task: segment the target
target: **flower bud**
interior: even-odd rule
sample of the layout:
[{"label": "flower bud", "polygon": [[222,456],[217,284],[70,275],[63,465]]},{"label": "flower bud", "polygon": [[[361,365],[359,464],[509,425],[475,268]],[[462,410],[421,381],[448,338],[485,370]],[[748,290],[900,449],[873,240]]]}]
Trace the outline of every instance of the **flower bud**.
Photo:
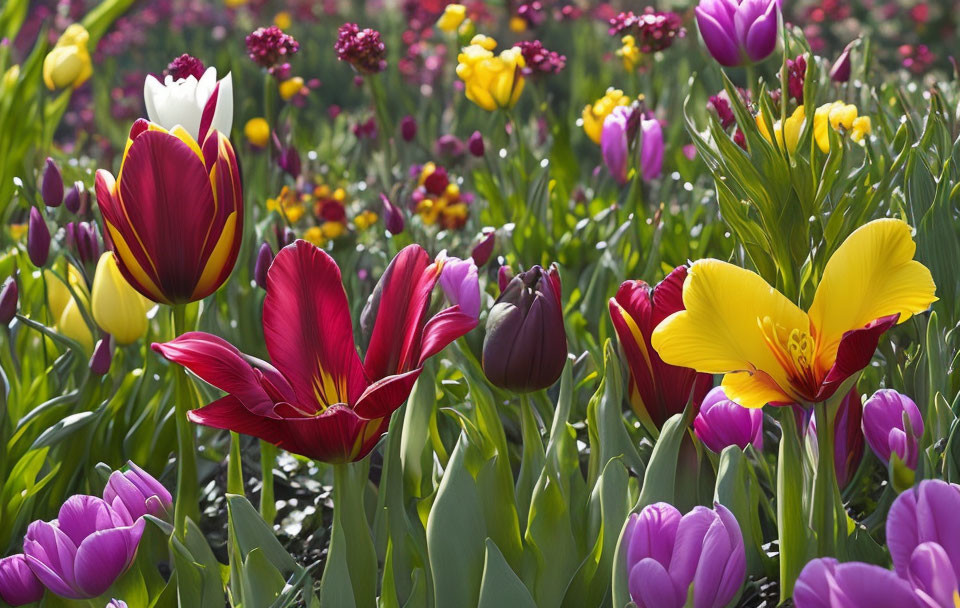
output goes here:
[{"label": "flower bud", "polygon": [[402,211],[395,205],[391,202],[385,194],[381,193],[380,197],[384,208],[384,218],[386,227],[389,232],[394,235],[402,233],[405,227],[405,223]]},{"label": "flower bud", "polygon": [[454,159],[463,155],[464,151],[464,144],[460,139],[453,135],[449,134],[445,134],[438,138],[435,145],[436,154],[441,157]]},{"label": "flower bud", "polygon": [[267,285],[267,272],[273,260],[274,255],[271,247],[267,242],[263,242],[258,252],[255,265],[254,274],[254,280],[258,286],[265,290]]},{"label": "flower bud", "polygon": [[8,326],[13,319],[16,313],[18,304],[18,286],[14,277],[10,277],[5,281],[0,294],[0,325]]},{"label": "flower bud", "polygon": [[699,412],[694,421],[695,435],[712,451],[719,454],[728,446],[735,445],[742,449],[751,444],[758,450],[762,450],[762,433],[763,413],[761,408],[746,408],[728,398],[721,386],[712,389],[702,401]]},{"label": "flower bud", "polygon": [[0,599],[12,606],[21,606],[40,601],[43,597],[45,589],[28,565],[26,558],[22,553],[0,559]]},{"label": "flower bud", "polygon": [[487,230],[481,235],[481,239],[474,247],[471,253],[472,258],[477,267],[483,267],[488,261],[492,254],[496,240],[496,234],[495,230]]},{"label": "flower bud", "polygon": [[831,81],[839,83],[845,83],[849,81],[851,74],[851,53],[853,42],[850,42],[844,49],[831,68],[829,74]]},{"label": "flower bud", "polygon": [[400,128],[401,136],[405,142],[410,142],[415,138],[417,131],[417,122],[413,116],[407,115],[400,121]]},{"label": "flower bud", "polygon": [[282,242],[283,246],[290,245],[296,241],[296,236],[292,229],[288,227],[285,227],[282,233]]},{"label": "flower bud", "polygon": [[111,475],[103,493],[103,499],[116,510],[129,513],[132,519],[137,519],[146,514],[161,518],[165,517],[173,506],[171,493],[155,478],[132,462],[128,461],[126,471],[114,471]]},{"label": "flower bud", "polygon": [[77,214],[81,209],[81,205],[83,197],[82,182],[75,182],[71,188],[66,193],[64,200],[64,206],[72,213]]},{"label": "flower bud", "polygon": [[115,255],[108,251],[101,256],[97,265],[92,287],[91,304],[93,318],[99,327],[113,336],[120,345],[132,344],[145,334],[148,324],[146,314],[152,304],[129,284],[121,273],[117,264]]},{"label": "flower bud", "polygon": [[41,184],[41,195],[44,202],[48,207],[58,207],[63,203],[64,195],[64,187],[61,173],[53,159],[48,157],[46,161]]},{"label": "flower bud", "polygon": [[474,131],[468,139],[468,149],[471,155],[478,157],[483,157],[485,152],[485,147],[482,135],[479,131]]},{"label": "flower bud", "polygon": [[35,266],[40,267],[44,266],[48,260],[50,247],[51,237],[48,227],[40,212],[36,207],[32,207],[30,211],[30,216],[28,226],[27,248],[29,257],[31,261]]},{"label": "flower bud", "polygon": [[498,270],[498,288],[502,294],[505,289],[514,276],[512,269],[507,265],[502,265]]},{"label": "flower bud", "polygon": [[93,374],[100,376],[106,375],[110,368],[112,362],[113,350],[113,338],[108,334],[97,342],[92,355],[88,363],[88,367]]},{"label": "flower bud", "polygon": [[918,460],[918,441],[923,436],[924,428],[923,418],[916,404],[910,398],[891,389],[880,389],[864,403],[862,417],[862,429],[867,442],[878,458],[888,464],[892,454],[896,453],[899,459],[911,469],[916,469]]},{"label": "flower bud", "polygon": [[478,272],[476,264],[470,259],[462,260],[458,258],[447,257],[442,252],[438,259],[443,264],[439,282],[446,297],[451,303],[460,307],[461,312],[475,319],[479,317],[480,309],[480,292],[478,280]]},{"label": "flower bud", "polygon": [[500,388],[521,392],[529,392],[549,387],[559,378],[567,358],[567,346],[561,300],[561,282],[555,264],[546,272],[538,265],[510,279],[488,315],[482,358],[483,369],[489,381]]}]

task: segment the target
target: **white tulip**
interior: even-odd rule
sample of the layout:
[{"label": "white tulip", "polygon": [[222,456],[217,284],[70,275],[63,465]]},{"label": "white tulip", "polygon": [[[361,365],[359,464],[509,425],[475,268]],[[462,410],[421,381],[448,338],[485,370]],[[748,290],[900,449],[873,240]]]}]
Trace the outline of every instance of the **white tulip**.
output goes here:
[{"label": "white tulip", "polygon": [[[178,124],[188,131],[196,140],[199,136],[200,124],[204,109],[217,84],[217,75],[216,68],[208,67],[198,82],[194,75],[174,81],[172,76],[167,75],[162,83],[152,75],[147,76],[144,86],[144,97],[149,120],[169,130]],[[232,75],[228,73],[221,81],[212,123],[213,128],[228,136],[232,128],[233,106]]]}]

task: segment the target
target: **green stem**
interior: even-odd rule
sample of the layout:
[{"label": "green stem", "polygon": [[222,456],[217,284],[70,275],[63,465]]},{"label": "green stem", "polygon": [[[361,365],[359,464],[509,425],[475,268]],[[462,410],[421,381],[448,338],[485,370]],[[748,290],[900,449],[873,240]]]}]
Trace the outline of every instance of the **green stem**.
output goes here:
[{"label": "green stem", "polygon": [[260,440],[260,457],[261,475],[262,483],[260,501],[260,513],[266,523],[272,526],[276,517],[276,504],[274,494],[274,478],[273,469],[276,458],[276,448],[271,443]]},{"label": "green stem", "polygon": [[845,521],[840,517],[843,515],[842,504],[837,508],[840,493],[834,463],[834,420],[837,407],[825,402],[814,405],[816,419],[818,450],[817,468],[815,473],[811,515],[811,528],[817,533],[817,555],[823,557],[836,557],[842,540]]},{"label": "green stem", "polygon": [[[185,369],[177,364],[174,368],[176,389],[175,396],[175,418],[178,448],[177,463],[177,482],[174,521],[176,535],[183,539],[186,529],[186,521],[188,517],[194,520],[199,520],[198,479],[196,461],[196,450],[193,428],[187,418],[187,413],[195,404],[195,396]],[[173,317],[174,332],[177,337],[185,332],[186,318],[185,304],[173,306]]]},{"label": "green stem", "polygon": [[801,448],[793,410],[789,407],[781,407],[780,414],[782,435],[779,450],[777,477],[777,521],[779,537],[780,587],[781,602],[791,598],[795,582],[807,560],[807,548],[808,544],[806,524],[803,515],[803,469]]},{"label": "green stem", "polygon": [[227,492],[231,494],[241,495],[245,495],[243,483],[242,465],[240,443],[240,438],[238,433],[230,431],[230,452],[228,461],[227,484]]}]

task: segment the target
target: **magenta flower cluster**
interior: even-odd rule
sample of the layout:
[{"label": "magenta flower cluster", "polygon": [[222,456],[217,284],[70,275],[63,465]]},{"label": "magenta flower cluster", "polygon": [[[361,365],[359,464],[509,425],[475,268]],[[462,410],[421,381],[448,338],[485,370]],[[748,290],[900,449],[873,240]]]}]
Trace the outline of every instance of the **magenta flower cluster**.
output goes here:
[{"label": "magenta flower cluster", "polygon": [[676,39],[684,37],[685,33],[680,15],[670,11],[660,12],[649,7],[639,14],[635,14],[631,11],[622,12],[610,19],[609,35],[633,35],[637,46],[642,53],[651,53],[663,50],[671,46]]},{"label": "magenta flower cluster", "polygon": [[343,23],[338,32],[338,38],[334,45],[339,60],[349,63],[354,69],[363,74],[369,74],[381,72],[386,68],[386,48],[378,31],[370,28],[360,29],[357,23]]},{"label": "magenta flower cluster", "polygon": [[277,26],[261,27],[249,34],[245,39],[249,58],[260,66],[269,70],[272,75],[276,70],[288,71],[286,61],[291,56],[298,52],[299,44],[293,37],[285,33]]},{"label": "magenta flower cluster", "polygon": [[554,51],[550,51],[543,47],[542,43],[538,40],[520,41],[517,45],[520,49],[525,61],[526,65],[523,69],[524,74],[528,76],[536,74],[556,74],[564,69],[566,62],[566,57]]},{"label": "magenta flower cluster", "polygon": [[205,69],[203,62],[196,58],[188,54],[184,53],[170,62],[164,72],[164,76],[170,75],[175,81],[193,76],[198,80],[202,77]]}]

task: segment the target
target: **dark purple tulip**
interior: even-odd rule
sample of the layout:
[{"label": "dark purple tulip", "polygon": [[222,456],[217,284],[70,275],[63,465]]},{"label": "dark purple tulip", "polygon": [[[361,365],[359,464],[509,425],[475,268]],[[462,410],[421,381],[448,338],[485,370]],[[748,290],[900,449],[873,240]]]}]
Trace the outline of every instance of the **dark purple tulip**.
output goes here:
[{"label": "dark purple tulip", "polygon": [[58,207],[63,203],[64,197],[64,187],[61,173],[53,159],[48,157],[46,160],[45,168],[43,173],[41,187],[41,195],[45,204],[50,207]]},{"label": "dark purple tulip", "polygon": [[834,558],[819,558],[811,561],[804,567],[795,585],[793,597],[796,608],[874,608],[884,606],[903,608],[926,608],[908,582],[886,568],[858,562],[839,563]]},{"label": "dark purple tulip", "polygon": [[283,145],[276,133],[273,133],[273,141],[276,152],[276,162],[278,167],[296,180],[299,176],[302,168],[300,156],[295,146],[291,145],[287,146]]},{"label": "dark purple tulip", "polygon": [[491,257],[496,241],[496,232],[493,230],[487,230],[482,236],[480,241],[474,247],[471,253],[472,258],[477,267],[483,267]]},{"label": "dark purple tulip", "polygon": [[832,81],[839,83],[844,83],[848,82],[851,75],[851,51],[853,43],[851,41],[844,49],[831,68],[829,75]]},{"label": "dark purple tulip", "polygon": [[166,518],[173,505],[171,493],[155,478],[132,462],[128,461],[126,471],[113,471],[104,490],[103,499],[118,512],[127,512],[132,519],[137,519],[147,514],[160,518]]},{"label": "dark purple tulip", "polygon": [[[923,480],[915,487],[900,494],[894,502],[889,512],[886,524],[886,536],[895,571],[900,577],[913,582],[915,586],[929,591],[938,586],[947,586],[954,591],[960,578],[960,486],[939,480]],[[941,552],[946,558],[947,567],[937,569],[940,580],[938,584],[928,566],[944,561]],[[939,551],[927,545],[937,545]]]},{"label": "dark purple tulip", "polygon": [[8,277],[4,283],[2,290],[0,290],[0,325],[8,326],[13,319],[16,313],[18,304],[18,286],[14,277]]},{"label": "dark purple tulip", "polygon": [[44,588],[27,564],[26,558],[21,553],[0,559],[0,599],[11,606],[21,606],[40,601],[44,593]]},{"label": "dark purple tulip", "polygon": [[381,193],[380,196],[384,210],[384,219],[386,228],[391,234],[396,235],[402,233],[405,227],[405,222],[402,211],[395,205],[393,204],[385,194]]},{"label": "dark purple tulip", "polygon": [[266,280],[267,276],[267,272],[273,260],[274,255],[271,247],[267,242],[263,242],[258,252],[255,265],[254,274],[254,280],[258,286],[265,290],[267,284]]},{"label": "dark purple tulip", "polygon": [[107,335],[97,342],[92,355],[88,363],[89,369],[93,374],[101,376],[105,375],[109,370],[112,362],[113,350],[113,338],[109,335]]},{"label": "dark purple tulip", "polygon": [[[892,453],[896,453],[901,461],[911,469],[916,470],[919,452],[918,443],[924,432],[924,423],[922,415],[914,402],[910,398],[891,389],[881,389],[868,399],[863,407],[862,429],[867,442],[878,458],[888,464]],[[911,428],[907,429],[904,421],[905,417]]]},{"label": "dark purple tulip", "polygon": [[698,26],[707,49],[720,64],[729,67],[759,62],[768,57],[776,47],[778,35],[779,0],[701,0],[695,10]]},{"label": "dark purple tulip", "polygon": [[450,134],[445,134],[438,138],[435,145],[436,152],[438,156],[450,158],[457,158],[463,155],[465,150],[465,146],[461,140],[455,136]]},{"label": "dark purple tulip", "polygon": [[31,207],[28,229],[27,245],[28,255],[32,263],[37,267],[43,267],[47,262],[49,255],[51,236],[48,227],[39,210],[35,207]]},{"label": "dark purple tulip", "polygon": [[699,412],[694,421],[695,435],[713,452],[718,453],[730,445],[736,445],[742,450],[751,444],[758,450],[762,450],[763,442],[762,432],[763,414],[760,408],[746,408],[727,398],[723,388],[718,386],[712,389],[702,401]]},{"label": "dark purple tulip", "polygon": [[86,495],[76,495],[67,499],[60,509],[57,519],[49,522],[38,520],[29,525],[24,541],[24,552],[29,566],[36,576],[50,591],[69,599],[89,599],[103,594],[132,563],[145,525],[145,519],[132,520],[127,514],[116,511],[100,498]]},{"label": "dark purple tulip", "polygon": [[283,231],[282,238],[283,246],[289,245],[296,241],[296,236],[292,229],[287,226]]},{"label": "dark purple tulip", "polygon": [[400,121],[400,130],[402,139],[407,142],[411,141],[416,137],[417,129],[417,123],[415,118],[411,115],[407,115]]},{"label": "dark purple tulip", "polygon": [[101,251],[99,238],[96,226],[93,222],[69,222],[65,228],[67,246],[75,252],[79,260],[84,263],[94,263],[99,260]]},{"label": "dark purple tulip", "polygon": [[693,585],[693,608],[722,608],[732,601],[743,583],[746,572],[746,556],[741,530],[733,514],[722,505],[716,504],[713,510],[699,505],[682,517],[676,508],[666,503],[656,503],[646,507],[638,514],[631,515],[623,537],[630,595],[639,608],[681,608],[687,605],[689,589]]},{"label": "dark purple tulip", "polygon": [[474,131],[468,139],[468,149],[471,155],[478,157],[483,157],[485,152],[485,147],[483,137],[480,131]]},{"label": "dark purple tulip", "polygon": [[488,380],[497,387],[518,392],[529,392],[549,387],[559,378],[567,358],[567,345],[561,300],[561,284],[559,274],[555,264],[546,272],[538,265],[511,279],[489,312],[482,352],[482,366]]},{"label": "dark purple tulip", "polygon": [[82,199],[82,182],[75,182],[71,188],[66,193],[64,200],[64,205],[70,212],[75,214],[80,211]]}]

